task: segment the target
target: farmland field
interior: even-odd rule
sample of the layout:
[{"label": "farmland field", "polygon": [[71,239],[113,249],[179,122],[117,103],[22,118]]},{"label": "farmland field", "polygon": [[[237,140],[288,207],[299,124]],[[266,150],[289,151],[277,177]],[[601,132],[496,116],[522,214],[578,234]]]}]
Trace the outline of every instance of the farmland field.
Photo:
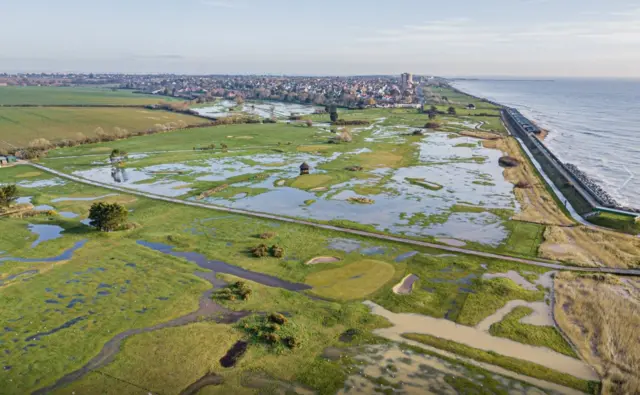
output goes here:
[{"label": "farmland field", "polygon": [[156,104],[162,101],[168,101],[172,100],[171,98],[148,95],[136,94],[130,91],[124,90],[113,90],[105,88],[81,87],[37,87],[33,86],[23,87],[10,86],[8,87],[0,87],[0,106],[5,105],[139,105]]},{"label": "farmland field", "polygon": [[150,128],[157,124],[182,121],[192,125],[206,123],[205,119],[182,114],[138,108],[111,108],[107,107],[95,108],[85,108],[63,107],[53,108],[14,107],[10,108],[0,108],[0,148],[25,147],[31,141],[38,138],[44,138],[52,142],[64,139],[75,139],[80,132],[88,137],[94,137],[96,128],[101,127],[106,133],[117,127],[126,129],[132,132]]}]

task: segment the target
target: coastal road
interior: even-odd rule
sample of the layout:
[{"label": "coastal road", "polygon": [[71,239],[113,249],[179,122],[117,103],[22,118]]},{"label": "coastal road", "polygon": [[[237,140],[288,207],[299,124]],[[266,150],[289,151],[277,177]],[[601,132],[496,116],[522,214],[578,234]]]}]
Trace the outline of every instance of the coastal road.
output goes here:
[{"label": "coastal road", "polygon": [[558,270],[567,270],[583,272],[616,274],[617,275],[640,276],[640,270],[632,269],[621,269],[600,267],[596,268],[571,266],[564,265],[558,262],[547,262],[473,250],[421,241],[395,236],[339,227],[271,214],[196,202],[183,200],[130,189],[102,183],[64,173],[35,163],[24,163],[23,165],[28,165],[63,178],[76,182],[120,192],[126,194],[144,197],[150,199],[223,212],[307,226],[355,235],[387,241],[395,242],[422,247],[426,247],[451,252],[493,259],[497,259]]}]

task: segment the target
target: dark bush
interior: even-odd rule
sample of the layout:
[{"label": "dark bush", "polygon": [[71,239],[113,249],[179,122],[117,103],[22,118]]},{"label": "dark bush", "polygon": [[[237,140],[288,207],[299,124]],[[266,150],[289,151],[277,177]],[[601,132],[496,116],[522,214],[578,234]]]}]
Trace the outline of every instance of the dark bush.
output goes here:
[{"label": "dark bush", "polygon": [[300,346],[300,342],[294,337],[288,337],[284,339],[285,344],[291,349],[294,349],[299,347]]},{"label": "dark bush", "polygon": [[362,171],[363,169],[363,167],[362,166],[354,165],[355,166],[350,166],[345,168],[345,170],[350,171]]},{"label": "dark bush", "polygon": [[425,124],[425,128],[430,129],[439,129],[441,125],[439,123],[435,122],[429,122]]},{"label": "dark bush", "polygon": [[518,159],[508,156],[504,156],[499,159],[499,165],[503,167],[517,167],[520,163]]},{"label": "dark bush", "polygon": [[532,188],[531,184],[529,182],[525,181],[520,181],[515,184],[516,189],[517,188],[524,189],[528,189]]}]

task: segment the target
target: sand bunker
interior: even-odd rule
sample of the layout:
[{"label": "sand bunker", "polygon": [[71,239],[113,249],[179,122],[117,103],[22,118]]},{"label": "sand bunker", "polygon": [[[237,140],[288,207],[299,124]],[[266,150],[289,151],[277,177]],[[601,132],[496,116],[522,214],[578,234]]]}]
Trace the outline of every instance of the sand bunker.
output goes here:
[{"label": "sand bunker", "polygon": [[390,328],[378,329],[373,332],[378,335],[394,341],[404,342],[406,340],[400,335],[408,333],[419,333],[431,335],[486,351],[491,351],[499,354],[532,362],[586,380],[598,381],[599,377],[591,367],[581,361],[545,348],[527,345],[503,338],[494,337],[482,330],[457,324],[451,321],[417,314],[402,313],[398,314],[389,311],[371,301],[366,301],[365,304],[371,308],[373,314],[379,315],[389,320],[394,326]]},{"label": "sand bunker", "polygon": [[452,246],[458,247],[462,247],[466,245],[466,243],[462,241],[456,239],[448,238],[437,238],[436,241],[440,243],[446,244]]},{"label": "sand bunker", "polygon": [[523,318],[518,322],[538,326],[554,326],[551,307],[544,302],[528,302],[521,300],[513,300],[508,302],[505,306],[497,311],[492,315],[486,318],[475,327],[476,329],[488,332],[491,326],[496,323],[501,322],[511,311],[517,307],[524,306],[532,309],[533,313]]},{"label": "sand bunker", "polygon": [[341,259],[336,257],[324,256],[319,256],[321,257],[316,257],[306,262],[306,265],[311,265],[325,263],[333,263],[341,261]]},{"label": "sand bunker", "polygon": [[397,294],[404,295],[410,294],[412,292],[413,284],[420,278],[413,274],[409,274],[401,280],[398,284],[393,287],[393,292]]}]

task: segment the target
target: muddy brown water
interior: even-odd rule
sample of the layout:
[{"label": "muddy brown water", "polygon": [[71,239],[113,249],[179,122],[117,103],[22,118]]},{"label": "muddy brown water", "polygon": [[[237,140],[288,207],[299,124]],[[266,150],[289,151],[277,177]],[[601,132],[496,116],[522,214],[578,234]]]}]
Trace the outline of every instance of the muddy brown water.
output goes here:
[{"label": "muddy brown water", "polygon": [[62,377],[52,385],[34,391],[32,395],[44,395],[78,380],[90,372],[105,366],[114,361],[123,341],[131,336],[163,329],[181,326],[199,321],[203,318],[214,317],[215,322],[228,324],[236,322],[250,314],[249,312],[236,312],[228,310],[211,299],[213,292],[225,286],[227,283],[217,278],[215,273],[225,273],[230,274],[268,286],[277,287],[293,291],[299,291],[312,288],[307,285],[288,282],[275,277],[242,269],[220,261],[209,260],[201,254],[186,252],[173,252],[173,247],[159,243],[151,243],[143,241],[138,241],[139,244],[170,255],[184,258],[214,272],[196,272],[195,275],[209,282],[213,287],[202,294],[199,301],[199,307],[196,311],[170,321],[157,324],[149,327],[132,329],[119,333],[105,344],[99,353],[81,368]]},{"label": "muddy brown water", "polygon": [[393,341],[406,342],[402,334],[411,333],[426,334],[455,342],[486,351],[490,351],[510,357],[525,360],[586,380],[598,381],[599,377],[591,367],[582,361],[556,352],[546,348],[527,345],[503,338],[494,337],[482,330],[457,324],[448,320],[410,313],[394,313],[370,301],[366,301],[365,304],[371,308],[373,314],[381,316],[389,320],[395,326],[377,330],[373,333]]}]

